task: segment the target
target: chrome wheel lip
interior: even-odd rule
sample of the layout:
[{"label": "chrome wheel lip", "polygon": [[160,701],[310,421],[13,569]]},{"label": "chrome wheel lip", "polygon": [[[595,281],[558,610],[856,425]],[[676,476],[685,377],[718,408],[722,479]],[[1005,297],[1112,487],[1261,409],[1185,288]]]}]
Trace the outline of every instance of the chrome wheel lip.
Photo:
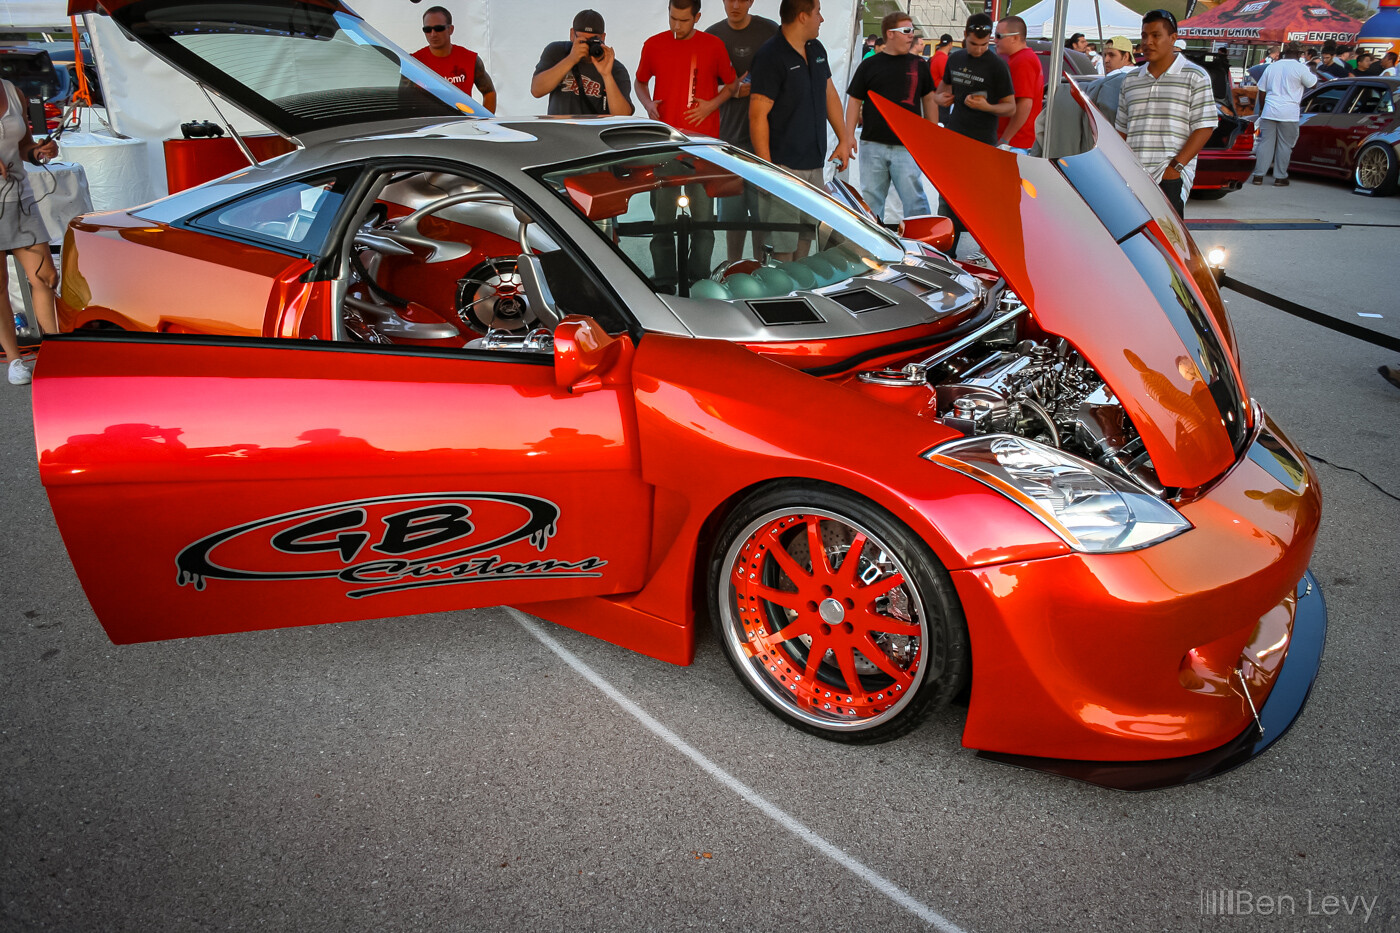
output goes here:
[{"label": "chrome wheel lip", "polygon": [[[932,654],[931,633],[923,597],[905,563],[883,538],[850,518],[824,509],[789,507],[767,511],[746,524],[724,554],[721,601],[722,631],[732,656],[743,661],[738,667],[751,684],[790,715],[812,726],[829,731],[846,733],[863,731],[878,727],[899,715],[912,701],[923,684]],[[750,643],[743,637],[743,625],[735,611],[735,590],[733,582],[735,562],[744,545],[757,531],[779,518],[798,515],[811,516],[839,523],[867,537],[866,547],[875,546],[888,557],[896,572],[904,576],[911,610],[916,611],[920,629],[921,649],[917,668],[908,687],[893,705],[874,716],[858,719],[836,719],[820,715],[798,703],[768,673],[761,663],[744,649]]]},{"label": "chrome wheel lip", "polygon": [[1369,190],[1375,190],[1383,183],[1389,171],[1391,155],[1387,154],[1382,147],[1373,145],[1366,148],[1358,155],[1355,173],[1356,186]]}]

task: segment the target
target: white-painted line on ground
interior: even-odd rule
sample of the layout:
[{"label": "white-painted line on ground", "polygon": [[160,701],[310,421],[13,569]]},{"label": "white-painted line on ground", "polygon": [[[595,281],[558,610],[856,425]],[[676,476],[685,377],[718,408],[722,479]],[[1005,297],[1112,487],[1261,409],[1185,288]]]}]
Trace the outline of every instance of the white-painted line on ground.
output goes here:
[{"label": "white-painted line on ground", "polygon": [[557,656],[655,735],[693,762],[715,780],[808,845],[838,864],[909,912],[945,933],[965,933],[962,929],[867,866],[826,840],[713,762],[646,712],[553,638],[531,617],[513,608],[504,607],[522,626]]}]

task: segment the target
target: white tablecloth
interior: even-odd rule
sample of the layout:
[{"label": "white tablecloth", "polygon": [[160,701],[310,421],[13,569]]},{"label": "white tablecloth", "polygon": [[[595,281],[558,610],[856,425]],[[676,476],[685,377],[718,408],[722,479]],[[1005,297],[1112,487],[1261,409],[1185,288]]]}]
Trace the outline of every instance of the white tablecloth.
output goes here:
[{"label": "white tablecloth", "polygon": [[43,167],[27,166],[28,179],[35,201],[35,207],[43,222],[51,244],[61,245],[69,221],[80,214],[92,211],[93,207],[84,166],[75,163],[53,161]]},{"label": "white tablecloth", "polygon": [[59,157],[66,162],[81,164],[85,169],[94,211],[106,211],[132,207],[149,201],[151,197],[145,142],[141,140],[121,138],[95,133],[73,131],[60,138]]}]

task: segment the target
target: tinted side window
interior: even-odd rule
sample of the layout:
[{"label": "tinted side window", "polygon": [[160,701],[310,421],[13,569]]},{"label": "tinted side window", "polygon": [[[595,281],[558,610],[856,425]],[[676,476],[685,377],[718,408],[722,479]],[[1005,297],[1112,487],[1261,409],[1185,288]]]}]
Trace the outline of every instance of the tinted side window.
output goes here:
[{"label": "tinted side window", "polygon": [[1328,87],[1314,94],[1303,102],[1302,113],[1330,113],[1334,111],[1337,105],[1350,91],[1350,87]]},{"label": "tinted side window", "polygon": [[1359,88],[1348,109],[1348,113],[1361,114],[1388,113],[1392,112],[1391,95],[1381,88],[1370,86],[1364,86]]},{"label": "tinted side window", "polygon": [[191,221],[191,226],[268,242],[272,245],[300,254],[317,254],[334,219],[342,206],[351,176],[347,172],[334,175],[290,182],[254,192],[232,203],[217,207]]}]

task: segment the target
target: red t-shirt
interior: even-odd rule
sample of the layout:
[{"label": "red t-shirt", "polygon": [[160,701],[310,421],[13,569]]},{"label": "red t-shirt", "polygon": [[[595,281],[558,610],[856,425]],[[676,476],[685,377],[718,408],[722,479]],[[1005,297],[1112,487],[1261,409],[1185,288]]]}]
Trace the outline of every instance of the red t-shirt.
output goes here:
[{"label": "red t-shirt", "polygon": [[662,121],[683,131],[718,137],[720,132],[720,107],[699,126],[686,122],[685,113],[699,101],[711,99],[736,78],[727,48],[722,40],[711,34],[695,31],[686,40],[676,40],[673,33],[668,31],[650,37],[644,44],[636,74],[637,84],[645,84],[655,78],[651,96],[658,107]]},{"label": "red t-shirt", "polygon": [[[1035,122],[1043,107],[1043,98],[1045,83],[1042,67],[1037,53],[1029,48],[1023,48],[1007,60],[1012,79],[1014,97],[1031,99],[1031,108],[1026,121],[1009,142],[1012,147],[1029,149],[1035,143]],[[998,139],[1002,136],[1009,122],[1010,118],[998,118]]]},{"label": "red t-shirt", "polygon": [[475,70],[478,57],[476,53],[462,46],[452,45],[447,56],[438,57],[426,46],[413,53],[414,57],[466,94],[471,95],[473,91]]},{"label": "red t-shirt", "polygon": [[941,82],[947,65],[948,53],[945,51],[935,53],[930,60],[930,70],[935,90]]}]

